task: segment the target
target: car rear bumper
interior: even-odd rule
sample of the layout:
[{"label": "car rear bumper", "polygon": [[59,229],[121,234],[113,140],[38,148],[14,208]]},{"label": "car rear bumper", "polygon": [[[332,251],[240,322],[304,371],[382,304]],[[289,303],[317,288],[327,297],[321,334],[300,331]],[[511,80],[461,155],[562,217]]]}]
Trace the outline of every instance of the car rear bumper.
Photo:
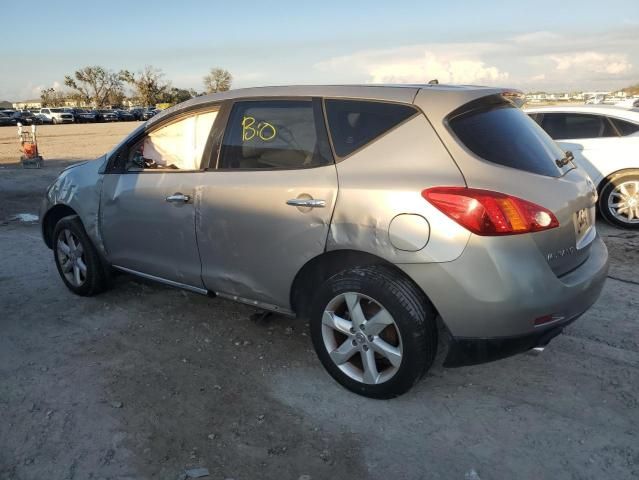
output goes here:
[{"label": "car rear bumper", "polygon": [[562,333],[565,327],[576,320],[580,315],[566,320],[555,326],[523,335],[508,337],[486,338],[450,338],[449,347],[443,366],[448,367],[458,367],[489,362],[501,359],[536,348],[545,347],[549,342]]},{"label": "car rear bumper", "polygon": [[[510,345],[520,344],[523,349],[534,348],[536,341],[548,332],[563,326],[579,317],[596,301],[603,287],[608,271],[608,252],[600,237],[596,236],[591,245],[588,259],[574,270],[560,277],[554,274],[531,237],[471,237],[468,246],[457,260],[445,263],[399,265],[424,291],[433,303],[455,342],[461,342],[462,350],[488,348],[484,347],[463,347],[478,342],[491,346],[501,343]],[[553,320],[536,325],[534,320],[550,316]]]}]

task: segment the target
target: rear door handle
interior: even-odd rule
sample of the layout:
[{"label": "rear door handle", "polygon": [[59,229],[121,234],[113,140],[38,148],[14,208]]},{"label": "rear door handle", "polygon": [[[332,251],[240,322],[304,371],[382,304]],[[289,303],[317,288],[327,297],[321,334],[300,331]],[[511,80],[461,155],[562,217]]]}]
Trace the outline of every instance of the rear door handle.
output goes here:
[{"label": "rear door handle", "polygon": [[170,203],[187,203],[189,202],[191,197],[188,195],[183,194],[179,192],[178,192],[171,195],[167,196],[165,200]]},{"label": "rear door handle", "polygon": [[291,199],[286,202],[287,205],[299,207],[318,208],[324,208],[326,205],[326,201],[318,199],[312,199],[294,198],[296,199]]}]

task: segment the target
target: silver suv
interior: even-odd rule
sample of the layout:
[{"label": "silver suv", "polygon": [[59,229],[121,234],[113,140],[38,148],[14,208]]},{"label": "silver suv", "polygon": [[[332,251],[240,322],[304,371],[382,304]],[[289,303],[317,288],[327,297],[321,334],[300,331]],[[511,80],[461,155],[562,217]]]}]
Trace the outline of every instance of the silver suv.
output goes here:
[{"label": "silver suv", "polygon": [[204,294],[221,296],[266,310],[309,318],[313,345],[326,370],[344,387],[368,397],[389,398],[407,391],[431,366],[439,344],[446,348],[444,366],[457,366],[490,361],[546,344],[597,301],[608,270],[608,251],[594,229],[596,190],[591,182],[535,123],[513,104],[516,94],[496,88],[420,85],[416,86],[316,86],[255,88],[199,97],[164,111],[136,130],[104,157],[66,169],[47,191],[41,214],[43,236],[66,286],[78,295],[93,295],[106,288],[112,268]]}]

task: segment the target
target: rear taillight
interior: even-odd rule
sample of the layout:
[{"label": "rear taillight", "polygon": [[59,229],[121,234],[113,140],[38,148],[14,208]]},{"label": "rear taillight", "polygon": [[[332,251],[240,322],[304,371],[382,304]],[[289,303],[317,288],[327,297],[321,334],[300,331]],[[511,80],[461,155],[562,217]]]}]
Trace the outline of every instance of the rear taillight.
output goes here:
[{"label": "rear taillight", "polygon": [[422,196],[434,206],[461,225],[477,235],[490,236],[510,235],[541,231],[558,227],[559,223],[556,217],[550,210],[528,201],[506,194],[485,190],[462,187],[434,187],[422,191]]}]

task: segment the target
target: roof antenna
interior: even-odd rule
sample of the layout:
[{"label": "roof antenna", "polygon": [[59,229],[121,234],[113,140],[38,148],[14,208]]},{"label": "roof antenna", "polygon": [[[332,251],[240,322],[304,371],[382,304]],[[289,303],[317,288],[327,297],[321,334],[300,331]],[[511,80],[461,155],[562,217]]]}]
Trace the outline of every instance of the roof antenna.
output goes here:
[{"label": "roof antenna", "polygon": [[428,85],[438,85],[439,83],[440,82],[436,79],[433,79],[428,82]]}]

